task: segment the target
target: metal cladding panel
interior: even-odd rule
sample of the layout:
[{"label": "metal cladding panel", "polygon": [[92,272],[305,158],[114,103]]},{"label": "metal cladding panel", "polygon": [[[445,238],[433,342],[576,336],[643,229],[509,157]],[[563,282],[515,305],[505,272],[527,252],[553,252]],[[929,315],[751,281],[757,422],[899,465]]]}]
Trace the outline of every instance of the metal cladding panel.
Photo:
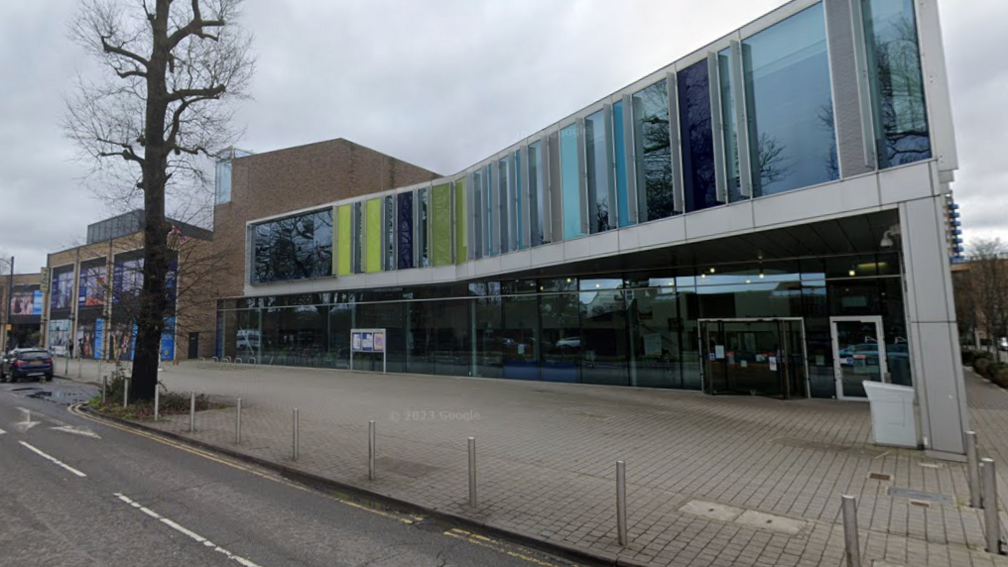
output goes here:
[{"label": "metal cladding panel", "polygon": [[443,266],[452,264],[451,254],[452,244],[451,207],[451,188],[449,184],[433,186],[431,199],[433,216],[432,223],[432,266]]},{"label": "metal cladding panel", "polygon": [[[863,25],[852,12],[851,0],[826,0],[824,4],[833,96],[833,116],[841,177],[849,177],[872,171],[868,164],[875,159],[867,160],[866,155],[862,109],[860,99],[859,87],[867,85],[867,76],[863,81],[859,79],[858,60],[855,48],[855,27]],[[870,114],[870,107],[863,110]]]},{"label": "metal cladding panel", "polygon": [[352,272],[352,217],[350,205],[343,205],[338,207],[338,212],[336,226],[337,236],[336,275],[350,275]]},{"label": "metal cladding panel", "polygon": [[382,224],[381,220],[382,206],[382,199],[378,198],[376,199],[371,199],[366,202],[366,210],[365,229],[366,235],[365,242],[366,246],[365,261],[365,272],[372,273],[381,271],[382,248],[381,244],[382,236]]},{"label": "metal cladding panel", "polygon": [[714,148],[714,156],[717,202],[728,203],[726,171],[725,167],[726,161],[723,133],[723,112],[720,94],[720,85],[721,79],[717,53],[711,51],[708,55],[708,70],[710,93],[711,123],[712,137]]},{"label": "metal cladding panel", "polygon": [[397,223],[398,243],[398,269],[408,269],[414,267],[413,237],[413,192],[406,192],[398,194],[398,202],[397,213],[398,219]]}]

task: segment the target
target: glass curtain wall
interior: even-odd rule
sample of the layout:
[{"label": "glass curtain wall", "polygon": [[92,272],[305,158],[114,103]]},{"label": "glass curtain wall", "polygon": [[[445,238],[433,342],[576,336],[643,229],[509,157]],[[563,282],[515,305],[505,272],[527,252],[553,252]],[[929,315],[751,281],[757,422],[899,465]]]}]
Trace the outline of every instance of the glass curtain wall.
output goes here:
[{"label": "glass curtain wall", "polygon": [[[587,278],[492,281],[456,285],[266,297],[248,301],[249,308],[221,307],[218,350],[228,356],[255,357],[261,364],[348,368],[350,328],[372,327],[388,329],[389,371],[701,390],[704,379],[701,366],[713,347],[699,341],[703,325],[724,320],[800,318],[805,326],[805,348],[788,347],[793,365],[808,365],[808,388],[814,398],[835,396],[829,317],[835,316],[882,315],[889,371],[895,384],[913,384],[904,312],[898,254],[886,254],[780,261],[708,269],[664,269]],[[766,353],[754,351],[750,359],[729,349],[721,363],[744,369],[743,360],[756,365]],[[354,356],[358,369],[377,369],[370,358]],[[805,392],[805,385],[797,385],[793,391]]]},{"label": "glass curtain wall", "polygon": [[430,236],[430,223],[431,217],[430,192],[428,188],[422,188],[417,191],[417,205],[416,228],[416,251],[417,267],[423,268],[430,267],[431,263]]},{"label": "glass curtain wall", "polygon": [[413,195],[410,191],[398,194],[398,201],[397,224],[398,236],[397,240],[398,256],[397,260],[398,269],[408,269],[414,267],[413,232]]},{"label": "glass curtain wall", "polygon": [[253,228],[253,253],[252,284],[315,278],[331,275],[333,227],[332,208],[257,224]]},{"label": "glass curtain wall", "polygon": [[365,271],[369,273],[382,271],[381,265],[383,256],[383,251],[381,243],[383,231],[382,216],[382,199],[370,199],[365,203],[366,211],[366,244]]},{"label": "glass curtain wall", "polygon": [[451,187],[448,183],[436,186],[432,190],[432,209],[433,215],[431,232],[432,236],[432,265],[437,266],[445,266],[452,264],[452,246]]},{"label": "glass curtain wall", "polygon": [[861,0],[865,27],[866,48],[872,93],[876,143],[880,167],[886,168],[928,159],[932,157],[914,5],[913,0]]},{"label": "glass curtain wall", "polygon": [[632,95],[633,109],[636,177],[638,192],[638,217],[641,222],[669,217],[674,213],[668,92],[666,82],[662,80]]},{"label": "glass curtain wall", "polygon": [[500,253],[506,253],[517,250],[516,227],[517,217],[515,213],[515,192],[511,156],[498,160],[497,165],[498,208],[500,221],[499,226]]},{"label": "glass curtain wall", "polygon": [[456,256],[455,260],[456,264],[464,263],[467,259],[468,248],[467,241],[467,226],[468,228],[467,209],[466,181],[463,177],[456,180],[454,184],[455,196],[455,242]]},{"label": "glass curtain wall", "polygon": [[384,255],[383,270],[396,270],[396,228],[395,197],[391,195],[384,197],[384,212],[383,216],[384,234]]},{"label": "glass curtain wall", "polygon": [[615,186],[617,197],[616,207],[618,228],[635,224],[630,218],[629,200],[627,178],[625,122],[623,101],[617,101],[612,106],[613,157],[615,170]]},{"label": "glass curtain wall", "polygon": [[737,89],[734,84],[732,72],[733,67],[730,54],[730,49],[725,49],[717,54],[719,81],[719,86],[722,120],[722,130],[721,134],[725,153],[725,177],[729,202],[736,202],[744,198],[741,193],[741,180],[739,170],[739,164],[737,130],[735,119],[734,103]]},{"label": "glass curtain wall", "polygon": [[482,170],[478,169],[472,172],[472,179],[473,185],[470,193],[472,196],[473,202],[472,209],[473,213],[472,217],[473,252],[474,259],[480,259],[487,255],[488,250],[485,238],[485,233],[484,229],[485,223],[484,218],[484,191],[483,174]]},{"label": "glass curtain wall", "polygon": [[546,237],[544,224],[549,215],[548,197],[544,183],[544,168],[542,142],[536,141],[528,145],[529,175],[530,214],[531,230],[531,246],[537,246],[550,243]]},{"label": "glass curtain wall", "polygon": [[839,179],[839,167],[833,117],[833,106],[823,7],[820,3],[744,40],[742,46],[745,89],[749,120],[749,143],[752,150],[752,176],[755,196],[768,195]]}]

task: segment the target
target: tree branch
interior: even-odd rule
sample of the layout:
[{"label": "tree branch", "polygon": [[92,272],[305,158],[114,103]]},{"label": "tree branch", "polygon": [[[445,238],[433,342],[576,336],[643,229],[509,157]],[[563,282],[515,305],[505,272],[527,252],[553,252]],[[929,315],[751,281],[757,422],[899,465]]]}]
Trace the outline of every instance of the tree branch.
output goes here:
[{"label": "tree branch", "polygon": [[183,40],[187,37],[194,35],[204,39],[210,39],[216,41],[219,39],[218,35],[206,33],[204,28],[209,27],[214,27],[219,28],[225,26],[225,20],[203,20],[201,14],[199,4],[199,0],[192,0],[193,19],[190,23],[174,32],[169,38],[169,49],[173,49]]},{"label": "tree branch", "polygon": [[100,37],[103,50],[107,53],[110,53],[122,56],[133,60],[141,65],[145,68],[149,68],[149,61],[137,54],[127,50],[120,46],[115,46],[108,43],[107,39],[112,36],[102,36]]},{"label": "tree branch", "polygon": [[214,99],[225,93],[227,88],[226,85],[221,84],[212,87],[197,89],[179,89],[168,94],[168,102],[183,100],[188,97],[198,97],[202,99]]}]

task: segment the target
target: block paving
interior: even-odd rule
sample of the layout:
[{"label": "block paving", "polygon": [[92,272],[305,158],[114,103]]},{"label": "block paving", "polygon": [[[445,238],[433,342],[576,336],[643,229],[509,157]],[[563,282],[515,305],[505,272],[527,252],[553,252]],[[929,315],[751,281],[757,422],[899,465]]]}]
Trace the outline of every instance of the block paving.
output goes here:
[{"label": "block paving", "polygon": [[[175,416],[149,425],[404,500],[545,540],[658,566],[844,566],[840,495],[856,495],[863,561],[912,566],[1008,566],[1008,558],[985,553],[982,511],[970,508],[965,464],[928,459],[923,452],[874,446],[867,403],[712,396],[699,393],[568,384],[198,363],[166,367],[160,378],[171,391],[208,393],[224,401],[243,398],[242,443],[236,447],[234,408],[198,413],[196,433],[188,433],[188,416]],[[1003,510],[1008,508],[1004,471],[1008,464],[1008,393],[967,371],[967,389],[973,427],[980,433],[981,451],[1000,463],[999,490]],[[797,534],[715,519],[680,509],[694,501],[715,503],[800,521]],[[615,502],[615,461],[626,461],[629,546],[617,545]],[[477,438],[479,507],[468,506],[467,439]],[[376,481],[367,479],[367,420],[376,420],[378,468]],[[300,459],[292,461],[292,409],[300,411]],[[914,499],[888,494],[891,487],[925,492]],[[870,477],[871,472],[892,476],[890,481]]]}]

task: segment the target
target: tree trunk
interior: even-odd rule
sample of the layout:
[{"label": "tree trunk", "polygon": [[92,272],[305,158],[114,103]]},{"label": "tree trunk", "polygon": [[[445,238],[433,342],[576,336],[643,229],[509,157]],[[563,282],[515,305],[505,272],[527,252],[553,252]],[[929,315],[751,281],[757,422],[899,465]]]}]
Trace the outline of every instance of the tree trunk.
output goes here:
[{"label": "tree trunk", "polygon": [[144,157],[142,166],[145,213],[143,285],[136,319],[137,333],[134,354],[131,394],[135,399],[146,400],[153,399],[157,383],[161,336],[164,328],[164,320],[167,310],[167,276],[169,267],[168,232],[165,217],[165,188],[168,180],[166,143],[164,126],[168,110],[168,93],[166,81],[167,64],[170,54],[168,27],[170,0],[157,0],[154,17],[151,21],[153,45],[147,72],[147,96],[144,127]]}]

